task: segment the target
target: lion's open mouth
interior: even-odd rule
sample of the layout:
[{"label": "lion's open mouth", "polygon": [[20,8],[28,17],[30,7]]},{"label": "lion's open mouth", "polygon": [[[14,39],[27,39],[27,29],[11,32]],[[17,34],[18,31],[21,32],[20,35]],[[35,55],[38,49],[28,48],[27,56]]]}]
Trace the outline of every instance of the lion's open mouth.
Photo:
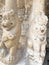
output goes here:
[{"label": "lion's open mouth", "polygon": [[6,28],[8,27],[3,25],[4,28]]},{"label": "lion's open mouth", "polygon": [[9,25],[5,26],[7,25],[3,25],[2,27],[8,30],[11,29],[12,26]]}]

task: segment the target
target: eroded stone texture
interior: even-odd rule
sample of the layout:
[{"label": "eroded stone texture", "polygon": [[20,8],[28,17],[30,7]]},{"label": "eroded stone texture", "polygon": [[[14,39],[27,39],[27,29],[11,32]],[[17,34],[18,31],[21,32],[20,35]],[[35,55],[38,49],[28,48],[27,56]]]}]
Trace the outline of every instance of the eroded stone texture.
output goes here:
[{"label": "eroded stone texture", "polygon": [[[5,11],[3,12],[3,14],[2,14],[2,23],[1,23],[1,27],[3,31],[3,34],[2,34],[2,39],[0,44],[1,51],[0,51],[0,59],[4,63],[9,65],[13,65],[17,63],[19,59],[21,58],[22,54],[21,52],[23,51],[20,49],[21,47],[19,43],[20,35],[21,35],[21,21],[20,21],[20,18],[18,18],[18,16],[16,15],[16,9],[15,6],[17,5],[15,3],[16,2],[16,0],[14,0],[12,1],[12,0],[7,0],[5,1]],[[12,4],[15,4],[15,5],[12,6]],[[9,4],[7,4],[8,2]],[[10,2],[10,3],[9,3]],[[9,5],[9,6],[8,5]],[[11,5],[11,6],[10,5]],[[10,7],[9,6],[10,6]]]},{"label": "eroded stone texture", "polygon": [[[28,38],[28,49],[27,47],[28,56],[27,54],[29,65],[42,65],[45,57],[45,54],[46,50],[45,52],[47,42],[46,39],[46,33],[47,27],[46,27],[48,19],[46,15],[45,16],[44,7],[45,0],[41,1],[42,0],[33,0],[32,12],[31,13],[29,17],[30,17],[29,20],[29,29],[28,33],[29,31]],[[27,65],[27,64],[26,63],[26,65]]]},{"label": "eroded stone texture", "polygon": [[4,6],[5,3],[3,2],[6,0],[0,0],[0,41],[1,43],[2,31],[1,25],[2,19],[2,10]]},{"label": "eroded stone texture", "polygon": [[44,60],[46,50],[45,52],[45,50],[47,42],[46,41],[46,33],[47,27],[46,29],[47,21],[48,21],[47,17],[44,12],[44,5],[45,1],[43,0],[44,1],[38,0],[5,0],[5,7],[3,8],[4,10],[2,14],[2,20],[1,27],[3,31],[0,45],[0,50],[1,48],[0,53],[0,63],[7,65],[42,65]]},{"label": "eroded stone texture", "polygon": [[[30,61],[31,59],[30,64],[32,63],[36,63],[38,65],[38,64],[41,65],[42,65],[42,64],[44,60],[46,50],[45,52],[45,50],[47,42],[46,41],[46,33],[47,27],[46,29],[47,20],[48,20],[44,13],[42,11],[40,15],[37,15],[33,16],[33,18],[30,24],[29,31],[28,44],[28,50],[27,48],[28,52],[29,58]],[[36,16],[36,17],[35,18],[35,16]],[[32,24],[31,25],[31,23],[32,23]],[[30,52],[31,52],[31,53],[30,54]],[[40,61],[39,62],[39,60],[40,60]],[[32,61],[32,62],[31,63],[31,61]]]}]

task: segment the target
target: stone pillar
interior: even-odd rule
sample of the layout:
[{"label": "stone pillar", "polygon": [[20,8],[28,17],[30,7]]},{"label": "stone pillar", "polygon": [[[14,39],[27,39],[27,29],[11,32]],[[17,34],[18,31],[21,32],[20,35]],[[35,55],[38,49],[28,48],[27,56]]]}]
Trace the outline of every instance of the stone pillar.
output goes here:
[{"label": "stone pillar", "polygon": [[45,0],[33,0],[31,13],[29,17],[29,28],[28,41],[28,49],[27,47],[28,56],[26,56],[30,58],[29,59],[30,64],[28,65],[42,65],[44,61],[46,50],[46,46],[47,42],[46,39],[46,35],[47,27],[46,27],[48,19],[46,15],[45,14],[45,9],[44,11],[45,7]]}]

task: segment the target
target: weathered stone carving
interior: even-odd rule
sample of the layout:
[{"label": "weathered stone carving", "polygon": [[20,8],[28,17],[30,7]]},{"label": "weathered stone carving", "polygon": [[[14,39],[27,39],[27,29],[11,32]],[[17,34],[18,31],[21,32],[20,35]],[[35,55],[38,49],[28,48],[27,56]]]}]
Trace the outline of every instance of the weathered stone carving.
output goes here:
[{"label": "weathered stone carving", "polygon": [[[19,45],[20,34],[21,34],[21,23],[19,19],[15,14],[13,10],[4,12],[3,17],[2,19],[4,20],[2,21],[1,25],[3,30],[3,34],[2,34],[2,40],[1,40],[0,47],[2,50],[1,50],[0,57],[2,59],[2,58],[5,58],[7,56],[8,57],[8,61],[12,63],[12,62],[15,62],[17,60],[18,61],[19,58],[16,57],[16,53],[17,53],[17,48],[20,48],[20,47],[18,47],[18,45],[21,46]],[[14,61],[14,60],[16,60]],[[8,55],[8,56],[7,55]],[[20,56],[20,55],[19,55]],[[17,59],[16,59],[17,58]],[[10,60],[10,61],[9,60]]]},{"label": "weathered stone carving", "polygon": [[[21,25],[20,18],[16,15],[15,11],[16,13],[16,11],[15,7],[14,9],[15,5],[12,7],[12,6],[8,8],[8,5],[12,5],[11,2],[11,0],[10,1],[10,4],[7,4],[8,1],[9,3],[9,0],[4,2],[6,2],[5,8],[3,13],[2,14],[2,20],[1,27],[3,31],[2,36],[1,42],[0,45],[1,50],[0,51],[0,59],[3,63],[8,65],[12,65],[16,64],[21,57],[22,53],[21,53],[19,41],[21,33]],[[15,3],[15,1],[13,2]]]},{"label": "weathered stone carving", "polygon": [[31,13],[29,17],[29,21],[28,19],[29,23],[29,28],[28,33],[29,31],[28,37],[28,41],[27,54],[28,52],[27,56],[28,60],[27,58],[27,64],[26,65],[29,63],[29,65],[42,65],[44,61],[46,50],[45,51],[46,47],[46,43],[47,45],[46,38],[46,33],[47,27],[46,27],[48,19],[47,16],[46,17],[44,10],[45,12],[45,5],[44,7],[45,1],[46,0],[40,1],[42,0],[33,0]]},{"label": "weathered stone carving", "polygon": [[[43,12],[40,12],[40,14],[39,15],[34,15],[34,13],[32,15],[33,15],[31,21],[29,22],[29,37],[28,37],[28,49],[27,49],[28,50],[29,59],[32,60],[30,61],[30,65],[32,64],[35,64],[36,63],[37,65],[39,64],[39,65],[42,65],[44,60],[44,57],[45,57],[45,52],[46,52],[45,49],[46,49],[46,44],[48,43],[46,42],[46,30],[48,29],[46,28],[47,22],[48,21],[47,16]],[[31,62],[31,61],[33,61]],[[39,60],[40,60],[40,61]],[[37,63],[38,63],[38,64]]]},{"label": "weathered stone carving", "polygon": [[[4,65],[4,64],[9,65],[42,65],[44,60],[46,50],[45,52],[45,50],[47,42],[46,41],[46,33],[47,27],[46,29],[47,21],[48,21],[47,17],[44,13],[43,8],[44,10],[44,0],[43,1],[39,0],[33,0],[34,3],[32,3],[32,0],[27,0],[27,1],[25,0],[21,2],[22,1],[16,0],[5,0],[5,9],[2,15],[2,20],[1,27],[3,31],[0,45],[0,60],[3,64]],[[23,20],[22,27],[21,25],[21,21]],[[32,9],[32,11],[27,11],[30,10],[31,10]],[[30,7],[33,7],[33,10],[32,8]],[[29,2],[29,6],[28,4]]]}]

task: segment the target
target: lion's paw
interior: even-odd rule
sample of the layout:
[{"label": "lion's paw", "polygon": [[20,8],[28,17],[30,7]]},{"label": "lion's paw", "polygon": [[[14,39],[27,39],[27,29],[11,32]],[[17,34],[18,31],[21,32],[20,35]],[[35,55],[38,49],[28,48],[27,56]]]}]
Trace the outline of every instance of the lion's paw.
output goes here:
[{"label": "lion's paw", "polygon": [[7,55],[9,56],[6,58],[9,63],[14,62],[14,61],[16,57],[11,55]]},{"label": "lion's paw", "polygon": [[0,54],[0,58],[1,56],[2,58],[6,56],[6,51],[5,50],[1,50]]}]

